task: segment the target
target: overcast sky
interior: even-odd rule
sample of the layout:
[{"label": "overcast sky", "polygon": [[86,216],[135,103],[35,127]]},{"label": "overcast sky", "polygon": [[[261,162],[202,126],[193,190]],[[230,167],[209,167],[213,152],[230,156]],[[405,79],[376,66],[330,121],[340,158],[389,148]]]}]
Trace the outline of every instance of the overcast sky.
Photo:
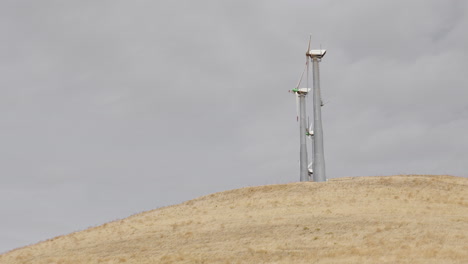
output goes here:
[{"label": "overcast sky", "polygon": [[294,95],[287,92],[295,86],[303,67],[308,36],[312,33],[312,48],[324,47],[328,51],[321,64],[322,111],[327,178],[404,174],[446,174],[468,177],[468,2],[462,0],[364,1],[266,1],[161,1],[139,0],[66,1],[0,0],[0,223],[0,252],[101,224],[140,212],[178,203],[210,193],[248,186],[293,182],[299,180],[299,136]]}]

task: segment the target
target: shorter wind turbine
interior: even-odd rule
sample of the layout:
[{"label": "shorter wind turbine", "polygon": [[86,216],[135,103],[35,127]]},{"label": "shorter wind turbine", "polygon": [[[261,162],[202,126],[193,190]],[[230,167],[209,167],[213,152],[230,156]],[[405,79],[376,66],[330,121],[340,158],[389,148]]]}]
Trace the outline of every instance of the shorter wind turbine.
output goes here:
[{"label": "shorter wind turbine", "polygon": [[[292,89],[291,92],[295,93],[296,97],[297,121],[299,122],[300,142],[300,181],[302,182],[310,180],[310,175],[312,171],[309,165],[308,157],[307,152],[307,138],[306,138],[309,133],[309,128],[306,122],[307,118],[306,113],[306,97],[311,89],[308,87],[303,88],[299,88],[305,72],[308,79],[309,64],[309,60],[306,55],[306,62],[302,73],[296,88]],[[309,41],[308,46],[306,54],[310,49],[310,38]],[[307,80],[307,86],[308,82]]]},{"label": "shorter wind turbine", "polygon": [[299,122],[300,128],[300,181],[309,181],[309,172],[308,163],[306,138],[308,129],[306,122],[306,97],[311,88],[296,88],[291,91],[296,94],[296,98],[298,109],[299,109],[297,118]]}]

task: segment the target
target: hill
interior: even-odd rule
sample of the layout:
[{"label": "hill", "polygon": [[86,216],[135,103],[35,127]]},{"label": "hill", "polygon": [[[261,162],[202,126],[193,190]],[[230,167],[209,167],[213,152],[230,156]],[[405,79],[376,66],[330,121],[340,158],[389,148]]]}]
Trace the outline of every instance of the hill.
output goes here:
[{"label": "hill", "polygon": [[295,183],[244,188],[209,195],[176,205],[142,213],[120,220],[8,252],[0,256],[0,264],[25,263],[43,264],[118,263],[468,263],[468,179],[450,176],[409,175],[404,176],[339,178],[323,183]]}]

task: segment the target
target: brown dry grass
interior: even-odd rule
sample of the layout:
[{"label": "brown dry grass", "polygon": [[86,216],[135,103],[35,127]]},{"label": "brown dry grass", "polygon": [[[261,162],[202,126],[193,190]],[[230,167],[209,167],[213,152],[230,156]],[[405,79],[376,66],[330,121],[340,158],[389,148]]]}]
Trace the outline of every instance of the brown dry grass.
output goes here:
[{"label": "brown dry grass", "polygon": [[87,263],[468,263],[468,179],[449,176],[412,175],[407,176],[342,178],[323,183],[296,183],[245,188],[212,194],[177,205],[143,213],[97,227],[63,236],[0,255],[0,263],[74,264]]}]

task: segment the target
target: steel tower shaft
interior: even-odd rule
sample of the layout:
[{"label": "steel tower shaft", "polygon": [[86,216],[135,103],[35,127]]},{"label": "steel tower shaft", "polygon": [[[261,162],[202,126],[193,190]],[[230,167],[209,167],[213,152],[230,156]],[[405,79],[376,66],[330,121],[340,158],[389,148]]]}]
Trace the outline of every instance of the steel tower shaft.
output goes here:
[{"label": "steel tower shaft", "polygon": [[325,164],[324,152],[323,137],[323,132],[321,115],[321,111],[322,103],[320,91],[319,64],[320,58],[315,57],[311,57],[312,62],[313,66],[313,110],[314,120],[313,127],[314,125],[313,146],[313,182],[322,182],[326,181]]},{"label": "steel tower shaft", "polygon": [[306,135],[307,131],[306,114],[306,107],[305,103],[306,103],[305,97],[306,99],[306,94],[298,93],[297,95],[299,99],[299,111],[300,133],[300,182],[309,181],[308,168],[308,164]]}]

